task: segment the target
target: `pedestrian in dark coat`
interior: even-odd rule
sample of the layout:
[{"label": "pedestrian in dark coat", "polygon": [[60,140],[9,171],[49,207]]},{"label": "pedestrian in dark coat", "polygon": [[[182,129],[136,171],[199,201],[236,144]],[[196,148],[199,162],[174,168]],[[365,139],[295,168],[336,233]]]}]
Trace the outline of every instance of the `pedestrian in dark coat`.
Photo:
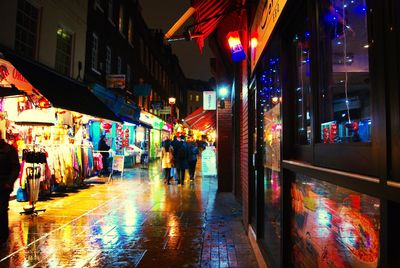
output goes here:
[{"label": "pedestrian in dark coat", "polygon": [[2,138],[0,130],[0,242],[2,245],[6,243],[9,235],[8,220],[8,211],[9,201],[10,195],[13,190],[13,186],[15,181],[18,177],[20,168],[18,154],[14,147],[5,142]]},{"label": "pedestrian in dark coat", "polygon": [[193,141],[189,143],[188,150],[188,166],[189,170],[190,180],[194,180],[195,170],[197,162],[197,157],[199,153],[199,150],[196,142]]},{"label": "pedestrian in dark coat", "polygon": [[102,135],[98,145],[98,150],[101,151],[103,167],[102,172],[101,170],[100,175],[104,174],[104,175],[108,176],[109,172],[108,167],[108,162],[109,154],[110,153],[106,152],[110,150],[110,146],[106,143],[106,140],[105,135]]},{"label": "pedestrian in dark coat", "polygon": [[186,169],[188,169],[189,166],[188,161],[188,145],[185,140],[185,136],[182,135],[180,138],[181,140],[177,143],[176,148],[176,152],[174,148],[174,154],[175,160],[174,158],[174,163],[178,176],[178,184],[180,184],[184,185],[184,181]]}]

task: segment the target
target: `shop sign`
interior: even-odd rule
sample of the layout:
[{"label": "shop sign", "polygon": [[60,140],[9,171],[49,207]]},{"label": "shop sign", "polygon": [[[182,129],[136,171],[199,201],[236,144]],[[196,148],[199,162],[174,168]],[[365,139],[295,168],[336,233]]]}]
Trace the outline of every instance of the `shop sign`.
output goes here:
[{"label": "shop sign", "polygon": [[214,91],[204,91],[203,94],[203,110],[216,110],[216,92]]},{"label": "shop sign", "polygon": [[159,110],[159,113],[162,114],[171,114],[171,107],[164,107],[164,108]]},{"label": "shop sign", "polygon": [[260,1],[256,11],[255,18],[251,30],[252,35],[257,36],[258,38],[257,46],[251,49],[251,72],[253,72],[256,65],[261,55],[269,40],[279,18],[286,4],[287,0],[263,0]]},{"label": "shop sign", "polygon": [[214,151],[214,147],[211,146],[207,146],[205,150],[203,151],[201,156],[202,158],[202,175],[205,176],[215,176],[217,175],[216,164],[216,155]]},{"label": "shop sign", "polygon": [[2,59],[0,59],[0,86],[3,87],[11,87],[12,83],[17,89],[24,91],[29,94],[33,93],[32,92],[33,87],[17,69],[9,62]]},{"label": "shop sign", "polygon": [[150,103],[152,109],[154,110],[158,110],[162,109],[162,102],[158,101],[152,101],[151,104]]},{"label": "shop sign", "polygon": [[107,75],[106,78],[106,82],[107,88],[115,88],[124,89],[126,85],[124,84],[126,83],[125,76],[124,74],[114,74],[110,75]]}]

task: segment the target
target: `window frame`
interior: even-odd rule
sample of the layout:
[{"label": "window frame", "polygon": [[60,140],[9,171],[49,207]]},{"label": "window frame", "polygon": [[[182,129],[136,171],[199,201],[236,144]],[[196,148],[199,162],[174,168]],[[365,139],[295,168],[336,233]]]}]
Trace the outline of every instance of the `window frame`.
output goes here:
[{"label": "window frame", "polygon": [[[380,21],[382,8],[374,0],[367,0],[368,10],[374,10],[367,14],[368,21],[367,29],[369,38],[374,40],[374,45],[369,48],[369,61],[371,85],[370,95],[371,101],[371,116],[373,124],[371,142],[365,143],[356,143],[326,144],[318,142],[320,139],[320,130],[318,104],[318,92],[322,85],[323,74],[320,67],[324,57],[320,52],[319,42],[320,42],[317,29],[319,21],[320,6],[316,2],[309,0],[304,0],[307,4],[307,13],[310,17],[311,47],[311,92],[312,96],[310,113],[311,121],[312,141],[310,145],[300,145],[293,142],[295,131],[294,127],[285,125],[286,133],[290,130],[290,136],[293,138],[286,141],[291,145],[291,151],[285,149],[283,160],[295,159],[307,162],[317,166],[335,169],[378,177],[386,177],[386,145],[385,92],[382,88],[384,75],[383,71],[383,59],[379,56],[382,51],[382,37],[380,31],[382,24]],[[284,101],[284,121],[294,123],[294,95],[290,92],[293,88],[293,81],[287,81],[282,86],[286,92],[283,97]],[[294,70],[290,59],[294,57],[286,56],[285,62],[283,67],[287,73],[293,77]],[[296,24],[295,19],[287,25],[283,33],[291,33]],[[285,44],[289,42],[289,38],[287,36]],[[284,49],[284,55],[287,50],[287,44]]]},{"label": "window frame", "polygon": [[[39,28],[41,20],[41,10],[38,5],[34,5],[31,1],[23,0],[18,0],[17,2],[17,6],[15,22],[16,23],[15,28],[15,33],[14,46],[15,50],[28,57],[30,57],[34,59],[37,57],[39,42]],[[30,15],[25,13],[25,10],[20,10],[19,8],[19,4],[23,1],[24,5],[26,3],[28,4],[36,10],[37,14],[35,31],[34,33],[32,32],[23,25],[18,23],[18,19],[19,13],[31,20],[33,19]],[[20,43],[20,46],[26,48],[27,46],[27,42],[24,42],[18,38],[18,34],[17,34],[19,30],[23,33],[26,38],[27,33],[33,35],[33,45],[31,49],[32,49],[32,55],[27,53],[20,50],[17,44]]]},{"label": "window frame", "polygon": [[[57,33],[59,29],[70,35],[70,43],[69,60],[69,64],[68,69],[69,69],[67,73],[65,73],[57,68],[58,65],[57,60],[58,56],[57,58],[59,52],[65,54],[64,51],[59,50],[59,46],[58,41],[59,41],[58,32],[57,35],[56,48],[55,63],[54,68],[59,72],[67,76],[71,76],[72,70],[73,72],[73,60],[74,48],[75,34],[71,31],[62,26],[58,26],[57,29]],[[58,63],[61,64],[63,63]]]},{"label": "window frame", "polygon": [[106,47],[105,68],[105,73],[107,74],[111,74],[112,72],[112,50],[110,46],[108,44]]},{"label": "window frame", "polygon": [[91,70],[98,74],[100,73],[98,69],[99,67],[99,39],[98,35],[94,32],[92,33],[91,44]]}]

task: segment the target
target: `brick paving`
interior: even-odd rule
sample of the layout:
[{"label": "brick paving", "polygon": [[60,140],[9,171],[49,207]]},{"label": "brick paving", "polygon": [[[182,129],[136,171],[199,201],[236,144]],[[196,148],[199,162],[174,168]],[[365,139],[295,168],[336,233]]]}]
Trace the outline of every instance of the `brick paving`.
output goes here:
[{"label": "brick paving", "polygon": [[155,162],[147,169],[133,169],[126,171],[123,179],[104,184],[94,184],[87,188],[53,195],[37,204],[37,208],[46,208],[45,212],[33,217],[19,214],[28,203],[20,203],[14,200],[10,202],[10,225],[11,235],[7,246],[0,249],[0,267],[247,267],[258,267],[242,224],[241,208],[231,193],[217,193],[217,181],[215,177],[202,177],[199,169],[194,182],[187,182],[183,187],[175,184],[167,185],[162,182],[159,162]]}]

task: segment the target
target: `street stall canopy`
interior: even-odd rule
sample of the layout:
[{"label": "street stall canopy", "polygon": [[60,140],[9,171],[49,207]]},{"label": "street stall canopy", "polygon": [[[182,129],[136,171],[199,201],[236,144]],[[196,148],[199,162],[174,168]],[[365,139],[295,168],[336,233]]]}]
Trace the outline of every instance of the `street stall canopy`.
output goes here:
[{"label": "street stall canopy", "polygon": [[216,127],[216,111],[214,110],[203,110],[203,107],[200,107],[192,113],[190,114],[185,118],[183,122],[190,128],[199,130],[205,132],[211,129]]},{"label": "street stall canopy", "polygon": [[127,102],[124,96],[102,86],[96,83],[90,85],[91,90],[95,96],[99,99],[110,109],[124,122],[126,122],[134,124],[138,124],[139,119],[140,115],[140,108],[133,102]]},{"label": "street stall canopy", "polygon": [[[171,41],[182,40],[173,35],[192,15],[194,20],[194,23],[186,27],[186,31],[183,35],[185,39],[191,40],[195,37],[201,53],[204,46],[204,41],[218,26],[220,22],[225,16],[234,11],[237,5],[241,5],[242,0],[192,0],[192,3],[188,10],[184,13],[165,35],[165,39]],[[193,28],[192,33],[189,29]]]},{"label": "street stall canopy", "polygon": [[[60,74],[43,65],[22,57],[8,50],[2,49],[1,51],[5,58],[10,64],[14,68],[13,72],[17,73],[21,76],[19,80],[24,80],[29,87],[15,85],[14,90],[18,89],[29,95],[36,90],[51,103],[53,107],[64,109],[118,122],[122,121],[85,86],[85,85]],[[9,74],[10,78],[13,74]]]}]

